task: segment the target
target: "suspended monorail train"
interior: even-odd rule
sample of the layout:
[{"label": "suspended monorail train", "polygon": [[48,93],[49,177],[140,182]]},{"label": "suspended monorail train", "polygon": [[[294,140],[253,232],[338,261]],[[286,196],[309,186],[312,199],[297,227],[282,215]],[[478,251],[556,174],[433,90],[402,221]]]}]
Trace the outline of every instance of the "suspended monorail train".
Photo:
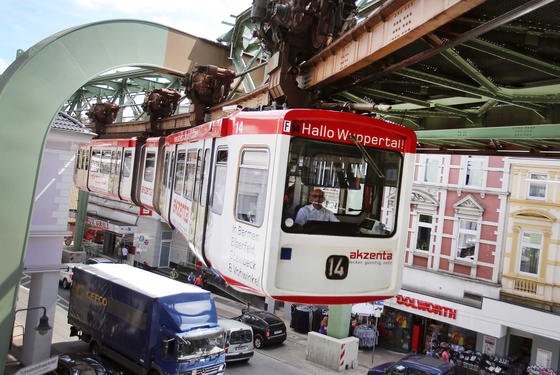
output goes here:
[{"label": "suspended monorail train", "polygon": [[[186,239],[190,250],[206,265],[219,273],[230,286],[244,292],[268,296],[278,300],[309,304],[348,304],[387,298],[396,294],[400,287],[408,227],[408,217],[416,138],[414,132],[402,126],[381,120],[349,113],[308,109],[252,112],[238,111],[229,116],[163,137],[95,140],[80,147],[76,163],[75,182],[79,188],[109,198],[129,202],[155,211]],[[323,206],[334,214],[335,220],[296,223],[296,215],[309,201],[310,193],[318,188],[324,192]]]}]

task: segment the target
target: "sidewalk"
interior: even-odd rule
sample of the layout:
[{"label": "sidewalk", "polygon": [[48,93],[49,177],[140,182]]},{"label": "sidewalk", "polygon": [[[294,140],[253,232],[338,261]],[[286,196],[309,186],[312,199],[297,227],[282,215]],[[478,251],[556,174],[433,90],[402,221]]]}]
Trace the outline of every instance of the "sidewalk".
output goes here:
[{"label": "sidewalk", "polygon": [[[287,341],[284,345],[261,349],[261,353],[267,356],[272,357],[279,361],[296,367],[312,375],[331,374],[342,374],[349,375],[366,374],[369,368],[388,361],[393,361],[403,357],[402,353],[391,352],[381,348],[375,348],[373,364],[372,363],[372,351],[359,351],[358,360],[359,368],[337,372],[306,360],[307,335],[299,333],[290,328],[290,322],[284,318],[282,311],[278,311],[277,315],[285,320],[288,336]],[[75,337],[69,337],[70,327],[67,322],[67,311],[57,305],[53,324],[52,353],[54,355],[70,351],[76,351],[76,347],[79,347],[78,351],[88,351],[88,346]],[[23,325],[25,324],[25,312],[17,313],[14,328],[13,346],[8,355],[6,363],[5,374],[9,375],[14,374],[22,367],[18,359],[21,355]],[[219,317],[230,318],[240,315],[241,309],[246,305],[217,295],[213,295]],[[19,309],[27,306],[28,290],[20,286],[16,305]]]}]

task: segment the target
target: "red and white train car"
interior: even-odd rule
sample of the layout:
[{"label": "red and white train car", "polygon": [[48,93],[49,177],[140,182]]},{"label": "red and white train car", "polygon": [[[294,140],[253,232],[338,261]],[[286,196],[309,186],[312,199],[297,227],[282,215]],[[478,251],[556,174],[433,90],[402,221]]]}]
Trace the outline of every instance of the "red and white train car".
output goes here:
[{"label": "red and white train car", "polygon": [[105,139],[95,140],[80,146],[76,160],[74,176],[74,183],[80,189],[113,199],[139,204],[137,192],[139,184],[137,176],[144,140],[140,138],[130,139]]},{"label": "red and white train car", "polygon": [[[416,142],[415,132],[401,126],[359,115],[321,110],[292,109],[282,111],[242,112],[161,138],[148,138],[135,167],[139,204],[155,211],[186,238],[190,248],[200,260],[218,272],[233,287],[246,292],[265,295],[281,300],[309,304],[347,304],[385,298],[395,295],[399,291],[403,265],[411,184],[402,182],[412,180]],[[321,189],[325,197],[323,205],[335,215],[336,221],[312,221],[298,226],[295,219],[300,208],[308,204],[311,191]],[[101,188],[92,189],[88,183],[88,190],[103,193]],[[91,146],[90,165],[95,147]]]}]

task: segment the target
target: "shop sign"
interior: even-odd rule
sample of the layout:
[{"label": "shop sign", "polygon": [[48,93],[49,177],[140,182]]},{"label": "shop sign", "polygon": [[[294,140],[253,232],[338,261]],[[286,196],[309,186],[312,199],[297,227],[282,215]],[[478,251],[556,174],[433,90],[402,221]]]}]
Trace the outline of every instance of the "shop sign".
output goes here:
[{"label": "shop sign", "polygon": [[88,225],[106,230],[109,230],[109,224],[108,222],[104,220],[98,219],[91,217],[88,216],[86,222]]},{"label": "shop sign", "polygon": [[131,225],[118,225],[111,223],[106,220],[95,218],[88,216],[86,222],[88,225],[117,233],[122,235],[135,233],[138,227]]},{"label": "shop sign", "polygon": [[452,319],[456,319],[457,310],[437,304],[409,297],[404,296],[400,294],[396,296],[396,302],[401,305],[422,311],[425,311],[429,313]]}]

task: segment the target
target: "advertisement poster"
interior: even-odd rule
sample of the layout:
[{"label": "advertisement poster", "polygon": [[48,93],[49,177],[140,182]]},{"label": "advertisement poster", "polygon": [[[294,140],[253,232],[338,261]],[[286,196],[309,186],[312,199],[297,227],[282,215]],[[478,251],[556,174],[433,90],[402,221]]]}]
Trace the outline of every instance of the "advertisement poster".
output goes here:
[{"label": "advertisement poster", "polygon": [[483,342],[482,352],[487,355],[495,355],[496,351],[496,343],[497,339],[493,337],[484,335]]}]

